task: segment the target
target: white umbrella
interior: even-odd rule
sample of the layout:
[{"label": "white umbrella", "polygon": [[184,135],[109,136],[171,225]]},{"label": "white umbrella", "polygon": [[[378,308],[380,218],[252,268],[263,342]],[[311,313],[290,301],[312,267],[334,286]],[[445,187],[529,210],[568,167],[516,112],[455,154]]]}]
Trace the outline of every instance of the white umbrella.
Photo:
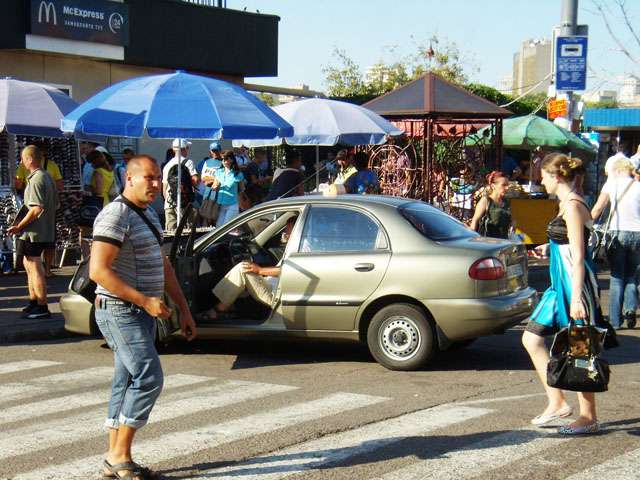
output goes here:
[{"label": "white umbrella", "polygon": [[[396,136],[404,134],[401,130],[373,111],[357,105],[334,100],[313,98],[276,106],[272,109],[288,123],[293,126],[294,132],[292,136],[284,137],[278,137],[268,140],[234,140],[232,145],[237,146],[244,145],[248,147],[269,146],[279,145],[284,142],[293,146],[333,146],[338,144],[349,145],[365,145],[385,143],[387,136]],[[319,162],[319,148],[316,148],[316,183],[319,183],[319,172],[317,166]]]},{"label": "white umbrella", "polygon": [[65,136],[60,127],[60,120],[77,106],[76,102],[63,92],[50,86],[32,82],[27,82],[6,78],[0,80],[0,131],[6,130],[9,134],[52,137],[61,137]]}]

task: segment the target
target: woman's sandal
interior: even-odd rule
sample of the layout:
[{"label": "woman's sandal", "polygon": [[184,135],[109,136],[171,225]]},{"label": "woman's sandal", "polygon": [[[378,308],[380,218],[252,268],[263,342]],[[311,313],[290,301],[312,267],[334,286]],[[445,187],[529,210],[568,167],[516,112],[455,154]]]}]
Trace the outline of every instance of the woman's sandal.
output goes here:
[{"label": "woman's sandal", "polygon": [[[109,474],[103,472],[102,478],[106,479],[135,480],[136,477],[142,480],[157,480],[160,478],[158,474],[147,467],[143,467],[133,461],[118,463],[120,464],[110,464],[106,459],[103,464],[104,468],[110,472]],[[123,475],[118,475],[122,471],[130,472]]]}]

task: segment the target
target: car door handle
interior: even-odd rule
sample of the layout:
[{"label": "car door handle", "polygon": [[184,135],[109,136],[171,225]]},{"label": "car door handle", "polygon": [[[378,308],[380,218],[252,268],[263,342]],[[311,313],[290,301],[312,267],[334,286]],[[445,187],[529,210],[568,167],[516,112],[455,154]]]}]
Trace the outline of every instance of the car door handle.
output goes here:
[{"label": "car door handle", "polygon": [[354,265],[354,269],[357,271],[361,272],[365,272],[372,271],[375,267],[375,265],[371,263],[358,263]]}]

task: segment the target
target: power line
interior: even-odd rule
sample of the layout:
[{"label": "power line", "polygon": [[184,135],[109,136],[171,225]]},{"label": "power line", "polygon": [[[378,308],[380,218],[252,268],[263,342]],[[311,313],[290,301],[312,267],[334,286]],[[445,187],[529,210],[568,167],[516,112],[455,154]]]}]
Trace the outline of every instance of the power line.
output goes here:
[{"label": "power line", "polygon": [[551,77],[552,73],[553,72],[549,72],[546,76],[531,88],[519,96],[507,103],[499,106],[503,108],[508,106],[514,103],[527,95],[532,91],[538,86]]}]

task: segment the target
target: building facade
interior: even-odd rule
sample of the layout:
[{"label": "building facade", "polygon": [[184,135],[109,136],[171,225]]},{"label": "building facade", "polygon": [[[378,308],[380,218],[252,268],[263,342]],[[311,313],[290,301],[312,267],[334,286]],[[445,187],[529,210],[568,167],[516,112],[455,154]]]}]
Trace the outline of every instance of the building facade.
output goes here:
[{"label": "building facade", "polygon": [[513,67],[513,95],[521,95],[527,92],[532,94],[537,93],[546,93],[552,80],[550,73],[551,72],[553,49],[553,42],[548,39],[531,39],[523,42],[519,51],[514,54]]},{"label": "building facade", "polygon": [[[2,0],[4,14],[0,16],[0,76],[48,84],[61,89],[79,103],[111,85],[129,78],[183,70],[242,84],[247,76],[277,76],[279,17],[220,8],[223,2],[170,0]],[[117,155],[123,146],[130,146],[153,155],[162,163],[168,145],[167,141],[109,139],[109,148]],[[194,142],[192,150],[195,158],[206,156],[208,142]]]}]

